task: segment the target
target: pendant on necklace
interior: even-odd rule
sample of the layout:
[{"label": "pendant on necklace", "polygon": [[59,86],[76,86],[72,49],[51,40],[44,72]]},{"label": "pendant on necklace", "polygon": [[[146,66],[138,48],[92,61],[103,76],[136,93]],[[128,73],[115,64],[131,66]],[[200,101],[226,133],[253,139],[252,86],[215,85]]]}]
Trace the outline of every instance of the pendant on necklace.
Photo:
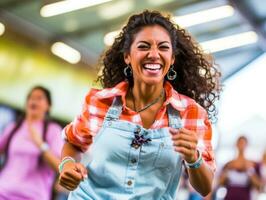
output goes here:
[{"label": "pendant on necklace", "polygon": [[135,112],[139,113],[149,108],[155,104],[162,98],[164,98],[165,94],[164,89],[162,91],[159,97],[158,97],[151,102],[146,105],[142,108],[138,110],[136,108],[135,101],[135,97],[134,97],[132,89],[131,88],[131,92],[133,100],[133,104]]},{"label": "pendant on necklace", "polygon": [[142,146],[142,145],[147,143],[151,141],[151,139],[149,138],[144,138],[144,136],[139,134],[139,132],[137,131],[134,132],[134,137],[131,144],[131,147],[135,147],[133,148],[137,149]]}]

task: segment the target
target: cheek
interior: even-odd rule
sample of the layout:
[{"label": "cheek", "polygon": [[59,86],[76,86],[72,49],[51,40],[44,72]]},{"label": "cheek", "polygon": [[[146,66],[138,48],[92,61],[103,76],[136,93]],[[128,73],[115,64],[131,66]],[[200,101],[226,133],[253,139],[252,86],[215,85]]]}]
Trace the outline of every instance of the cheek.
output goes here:
[{"label": "cheek", "polygon": [[171,63],[170,64],[171,66],[172,62],[173,64],[174,58],[172,54],[167,54],[166,57],[167,62]]},{"label": "cheek", "polygon": [[46,100],[47,99],[42,98],[37,100],[36,100],[35,104],[36,104],[39,111],[42,112],[46,112],[46,110],[47,110],[49,106]]},{"label": "cheek", "polygon": [[136,51],[132,50],[130,56],[132,62],[139,62],[144,59],[146,59],[147,53],[147,52],[140,51]]},{"label": "cheek", "polygon": [[30,110],[30,103],[28,101],[25,106],[26,110]]},{"label": "cheek", "polygon": [[50,106],[46,103],[48,102],[43,102],[41,106],[43,111],[47,111],[48,110]]}]

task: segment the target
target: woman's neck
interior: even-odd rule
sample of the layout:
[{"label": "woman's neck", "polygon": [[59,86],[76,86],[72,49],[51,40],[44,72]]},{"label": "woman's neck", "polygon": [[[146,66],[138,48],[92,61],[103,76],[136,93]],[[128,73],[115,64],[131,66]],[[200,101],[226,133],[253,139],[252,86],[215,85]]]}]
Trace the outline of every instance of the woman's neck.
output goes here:
[{"label": "woman's neck", "polygon": [[241,152],[238,152],[238,154],[237,158],[240,159],[246,159],[243,151],[239,151]]},{"label": "woman's neck", "polygon": [[38,116],[30,115],[26,115],[26,120],[28,121],[35,122],[42,121],[44,118],[44,116]]},{"label": "woman's neck", "polygon": [[163,84],[158,85],[154,85],[140,84],[134,83],[134,85],[132,89],[132,95],[134,95],[134,98],[136,102],[138,102],[139,105],[145,105],[148,103],[149,103],[160,96],[162,94],[163,88]]}]

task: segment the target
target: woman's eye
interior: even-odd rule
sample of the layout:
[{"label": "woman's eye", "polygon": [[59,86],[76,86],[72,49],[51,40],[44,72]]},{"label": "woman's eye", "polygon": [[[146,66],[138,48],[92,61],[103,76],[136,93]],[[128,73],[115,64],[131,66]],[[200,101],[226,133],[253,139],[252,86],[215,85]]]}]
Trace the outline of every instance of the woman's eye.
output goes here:
[{"label": "woman's eye", "polygon": [[170,46],[160,46],[161,49],[165,49],[165,50],[170,48],[168,47]]},{"label": "woman's eye", "polygon": [[137,47],[140,49],[145,49],[150,48],[146,45],[141,45]]}]

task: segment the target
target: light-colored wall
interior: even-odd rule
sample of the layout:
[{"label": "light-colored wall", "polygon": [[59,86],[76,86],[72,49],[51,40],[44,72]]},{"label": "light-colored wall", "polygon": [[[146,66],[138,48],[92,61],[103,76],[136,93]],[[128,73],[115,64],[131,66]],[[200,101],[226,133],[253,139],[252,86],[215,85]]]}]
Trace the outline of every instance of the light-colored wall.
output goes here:
[{"label": "light-colored wall", "polygon": [[25,41],[12,38],[13,37],[2,36],[0,39],[0,102],[19,108],[23,108],[26,96],[31,87],[38,85],[42,85],[50,89],[52,93],[53,105],[51,112],[51,115],[62,120],[70,120],[80,111],[83,98],[90,87],[98,87],[94,81],[96,78],[96,70],[93,70],[80,65],[72,65],[60,60],[61,59],[55,57],[43,47],[25,42]]},{"label": "light-colored wall", "polygon": [[245,135],[248,139],[248,148],[246,154],[249,159],[260,161],[263,152],[266,148],[266,109],[265,105],[266,99],[265,87],[266,81],[265,77],[266,71],[265,65],[266,61],[266,53],[252,62],[239,72],[224,82],[224,87],[219,104],[219,113],[217,126],[220,133],[219,142],[219,148],[216,155],[218,164],[223,164],[235,156],[235,145],[237,138],[241,135]]}]

